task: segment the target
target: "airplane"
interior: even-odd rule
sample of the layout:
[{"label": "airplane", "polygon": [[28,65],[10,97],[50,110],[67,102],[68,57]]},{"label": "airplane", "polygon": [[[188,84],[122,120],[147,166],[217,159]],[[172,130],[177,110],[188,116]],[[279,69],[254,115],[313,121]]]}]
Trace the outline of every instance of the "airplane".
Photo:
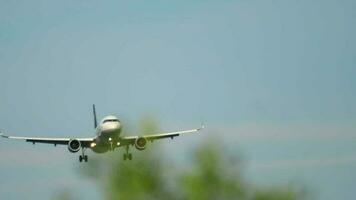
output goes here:
[{"label": "airplane", "polygon": [[91,149],[94,153],[103,153],[114,150],[119,147],[125,147],[125,152],[123,155],[123,160],[132,160],[132,155],[129,151],[129,146],[135,146],[135,148],[141,151],[145,149],[147,145],[147,141],[152,141],[159,139],[170,138],[172,139],[182,134],[193,133],[198,132],[204,128],[203,124],[200,128],[188,130],[179,131],[173,132],[139,136],[125,136],[121,135],[122,128],[122,124],[116,116],[112,115],[107,116],[103,118],[99,125],[97,122],[96,111],[95,105],[93,105],[93,109],[94,125],[96,136],[88,138],[53,138],[31,137],[25,137],[11,136],[5,135],[0,132],[0,136],[4,138],[22,140],[33,143],[43,143],[57,145],[67,145],[70,153],[75,153],[81,150],[81,154],[79,157],[79,162],[85,161],[86,163],[88,160],[88,156],[84,153],[87,148]]}]

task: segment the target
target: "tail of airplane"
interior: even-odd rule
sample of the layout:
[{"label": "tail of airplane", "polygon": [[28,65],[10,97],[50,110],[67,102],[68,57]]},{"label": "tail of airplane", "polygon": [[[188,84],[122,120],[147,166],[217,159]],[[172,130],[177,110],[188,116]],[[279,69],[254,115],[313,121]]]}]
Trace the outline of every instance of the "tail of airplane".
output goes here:
[{"label": "tail of airplane", "polygon": [[95,104],[93,104],[93,110],[94,124],[94,128],[97,128],[97,122],[96,111]]}]

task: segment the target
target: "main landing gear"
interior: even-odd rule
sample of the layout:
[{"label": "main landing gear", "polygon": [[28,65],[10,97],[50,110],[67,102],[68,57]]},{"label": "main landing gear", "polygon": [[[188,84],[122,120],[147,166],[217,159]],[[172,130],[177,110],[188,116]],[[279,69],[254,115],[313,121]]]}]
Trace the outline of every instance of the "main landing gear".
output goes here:
[{"label": "main landing gear", "polygon": [[126,153],[123,154],[123,160],[129,159],[127,160],[132,160],[132,155],[133,154],[129,153],[129,145],[127,145],[126,148]]},{"label": "main landing gear", "polygon": [[84,160],[86,163],[88,161],[88,157],[89,156],[85,155],[85,150],[86,149],[82,148],[82,155],[79,156],[79,162],[82,162]]}]

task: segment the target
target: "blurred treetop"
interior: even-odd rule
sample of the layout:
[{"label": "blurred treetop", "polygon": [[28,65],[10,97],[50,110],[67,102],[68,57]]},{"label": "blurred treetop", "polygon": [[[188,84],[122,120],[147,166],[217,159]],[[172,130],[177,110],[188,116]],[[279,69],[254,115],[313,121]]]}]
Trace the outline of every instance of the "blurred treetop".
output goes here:
[{"label": "blurred treetop", "polygon": [[[222,200],[227,199],[256,200],[290,200],[305,199],[305,194],[293,188],[286,186],[267,188],[262,188],[254,186],[245,181],[241,175],[241,165],[230,155],[226,155],[217,141],[206,138],[192,153],[193,157],[190,169],[178,169],[167,165],[166,158],[163,158],[161,150],[157,144],[149,145],[144,152],[136,152],[132,161],[123,161],[121,156],[116,152],[91,157],[90,161],[79,169],[85,177],[91,178],[97,182],[98,186],[102,188],[104,196],[103,199],[112,200],[124,199],[127,200],[157,200],[161,199],[192,200]],[[158,125],[152,120],[143,120],[140,125],[140,130],[144,133],[158,132]],[[69,199],[68,194],[65,194],[65,199]]]}]

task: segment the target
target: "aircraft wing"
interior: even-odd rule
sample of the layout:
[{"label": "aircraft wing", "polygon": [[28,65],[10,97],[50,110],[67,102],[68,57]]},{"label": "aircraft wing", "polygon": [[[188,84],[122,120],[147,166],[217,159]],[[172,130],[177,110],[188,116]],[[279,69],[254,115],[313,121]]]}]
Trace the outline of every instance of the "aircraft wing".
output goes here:
[{"label": "aircraft wing", "polygon": [[130,136],[122,137],[120,143],[121,141],[121,145],[130,145],[134,144],[136,139],[142,137],[149,141],[153,141],[159,139],[169,138],[173,139],[175,137],[179,136],[183,134],[192,133],[196,133],[203,129],[204,127],[205,126],[201,126],[200,128],[188,130],[179,131],[166,133],[155,134],[140,136]]},{"label": "aircraft wing", "polygon": [[[30,142],[34,144],[37,143],[42,143],[51,144],[58,145],[56,144],[63,145],[67,145],[70,140],[74,138],[49,138],[35,137],[25,137],[11,136],[5,135],[2,133],[0,133],[0,136],[4,138],[12,139],[23,140],[27,142]],[[83,146],[87,147],[89,146],[92,141],[93,143],[94,138],[75,138],[76,139],[80,141]]]}]

